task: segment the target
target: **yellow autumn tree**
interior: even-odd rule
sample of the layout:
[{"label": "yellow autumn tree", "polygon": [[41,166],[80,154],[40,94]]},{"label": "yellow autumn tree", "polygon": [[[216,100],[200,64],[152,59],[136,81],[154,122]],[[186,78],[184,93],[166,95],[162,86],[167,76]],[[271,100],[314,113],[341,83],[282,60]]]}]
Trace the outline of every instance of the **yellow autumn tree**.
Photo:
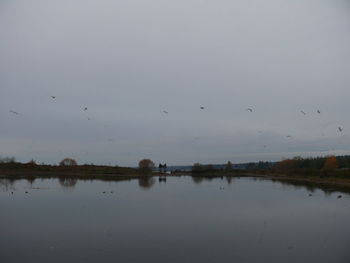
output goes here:
[{"label": "yellow autumn tree", "polygon": [[294,167],[295,161],[290,159],[285,159],[287,160],[283,160],[277,163],[276,166],[277,170],[281,172],[287,172],[293,169]]},{"label": "yellow autumn tree", "polygon": [[338,162],[335,156],[329,156],[326,160],[324,165],[324,169],[327,170],[333,170],[338,168]]}]

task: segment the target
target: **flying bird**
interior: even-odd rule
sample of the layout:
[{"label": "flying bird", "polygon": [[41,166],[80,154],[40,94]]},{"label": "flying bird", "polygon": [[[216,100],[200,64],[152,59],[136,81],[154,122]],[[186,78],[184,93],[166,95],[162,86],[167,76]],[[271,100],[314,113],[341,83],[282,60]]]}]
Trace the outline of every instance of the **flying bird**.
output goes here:
[{"label": "flying bird", "polygon": [[292,136],[290,135],[285,136],[288,138],[292,138]]},{"label": "flying bird", "polygon": [[168,114],[168,111],[164,110],[162,112],[166,114]]},{"label": "flying bird", "polygon": [[343,130],[343,128],[342,127],[338,127],[339,132],[342,132]]},{"label": "flying bird", "polygon": [[308,114],[306,112],[302,111],[300,112],[304,115]]},{"label": "flying bird", "polygon": [[320,114],[321,114],[320,110],[317,110],[317,113]]},{"label": "flying bird", "polygon": [[247,108],[246,111],[254,112],[253,111],[253,109],[251,108]]},{"label": "flying bird", "polygon": [[55,99],[57,97],[55,96],[51,96],[52,99]]},{"label": "flying bird", "polygon": [[199,108],[202,110],[205,108],[202,106]]},{"label": "flying bird", "polygon": [[85,106],[84,111],[87,111],[89,109],[86,107]]},{"label": "flying bird", "polygon": [[16,115],[20,114],[19,113],[15,111],[11,110],[10,111],[10,112]]}]

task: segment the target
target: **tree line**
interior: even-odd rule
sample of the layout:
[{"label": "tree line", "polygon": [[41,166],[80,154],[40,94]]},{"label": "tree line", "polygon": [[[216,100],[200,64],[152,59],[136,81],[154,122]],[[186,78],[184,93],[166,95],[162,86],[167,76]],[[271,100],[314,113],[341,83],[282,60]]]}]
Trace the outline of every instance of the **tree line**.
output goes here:
[{"label": "tree line", "polygon": [[[143,159],[139,161],[137,168],[114,166],[107,165],[103,165],[85,164],[79,165],[75,159],[71,158],[65,158],[58,163],[58,165],[44,164],[45,163],[39,164],[34,160],[32,160],[26,163],[17,162],[15,157],[0,157],[0,172],[17,171],[21,171],[25,172],[30,171],[34,173],[37,172],[46,172],[69,173],[109,174],[124,174],[126,175],[131,174],[136,175],[134,174],[148,175],[152,173],[155,169],[155,165],[153,161],[149,159]],[[166,172],[167,167],[166,164],[159,164],[159,171]]]},{"label": "tree line", "polygon": [[197,163],[193,164],[191,171],[193,175],[225,173],[259,173],[263,174],[270,173],[275,173],[291,175],[302,175],[311,176],[315,175],[320,176],[346,176],[350,178],[350,156],[346,155],[347,156],[337,156],[315,157],[306,158],[298,157],[283,160],[279,162],[253,162],[245,164],[242,169],[242,165],[234,165],[230,162],[223,166],[217,166],[210,164],[203,164]]}]

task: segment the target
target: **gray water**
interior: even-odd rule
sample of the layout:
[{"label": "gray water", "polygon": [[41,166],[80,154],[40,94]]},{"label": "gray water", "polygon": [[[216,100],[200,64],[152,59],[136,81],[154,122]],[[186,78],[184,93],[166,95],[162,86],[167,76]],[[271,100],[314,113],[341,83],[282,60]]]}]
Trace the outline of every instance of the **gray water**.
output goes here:
[{"label": "gray water", "polygon": [[11,181],[0,179],[0,207],[1,211],[0,263],[15,262],[152,262],[192,262],[204,263],[209,262],[253,262],[350,263],[350,195],[338,192],[328,193],[316,188],[311,192],[307,188],[284,185],[277,182],[245,178],[202,180],[189,177],[168,177],[166,182],[158,182],[158,177],[151,180],[136,180],[116,182],[45,179]]}]

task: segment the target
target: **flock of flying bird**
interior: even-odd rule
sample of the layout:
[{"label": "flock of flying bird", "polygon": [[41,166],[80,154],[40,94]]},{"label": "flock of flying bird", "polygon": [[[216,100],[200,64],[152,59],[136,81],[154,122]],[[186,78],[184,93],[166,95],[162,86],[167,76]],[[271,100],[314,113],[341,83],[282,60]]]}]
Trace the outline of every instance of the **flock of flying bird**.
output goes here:
[{"label": "flock of flying bird", "polygon": [[[19,114],[17,111],[11,110],[9,112],[16,115],[20,115]],[[246,107],[246,111],[249,111],[251,113],[254,111],[253,108],[249,108],[251,107],[247,108]],[[169,114],[170,113],[166,110],[162,110],[161,112],[165,114]],[[338,128],[339,133],[343,131],[343,129],[340,125]],[[308,114],[304,111],[302,110],[300,111],[303,115],[307,115]],[[200,106],[200,109],[203,110],[206,108],[204,106]],[[83,111],[87,111],[88,109],[89,108],[85,107],[84,106]],[[51,96],[51,97],[54,101],[56,98],[56,96]],[[319,114],[321,114],[321,110],[320,112],[319,108],[316,112]],[[285,136],[288,138],[292,138],[292,136],[290,135]],[[87,117],[88,120],[91,120],[90,117]],[[262,133],[262,131],[259,131],[259,133]],[[109,140],[110,142],[110,139]]]},{"label": "flock of flying bird", "polygon": [[[338,128],[339,133],[340,132],[344,131],[343,130],[343,129],[340,125]],[[253,112],[253,110],[254,109],[250,108],[245,109],[250,112]],[[303,115],[307,115],[308,114],[304,111],[302,110],[300,111]],[[293,136],[289,135],[288,134],[287,138],[291,138]],[[316,113],[321,114],[321,111],[319,110],[316,111],[318,112]]]},{"label": "flock of flying bird", "polygon": [[[19,115],[19,112],[12,110],[11,110],[8,112],[15,114],[15,115]],[[83,111],[87,111],[88,109],[89,108],[85,107],[84,106]],[[56,98],[56,96],[51,96],[51,97],[54,101]],[[89,116],[88,119],[89,120],[90,120]]]}]

